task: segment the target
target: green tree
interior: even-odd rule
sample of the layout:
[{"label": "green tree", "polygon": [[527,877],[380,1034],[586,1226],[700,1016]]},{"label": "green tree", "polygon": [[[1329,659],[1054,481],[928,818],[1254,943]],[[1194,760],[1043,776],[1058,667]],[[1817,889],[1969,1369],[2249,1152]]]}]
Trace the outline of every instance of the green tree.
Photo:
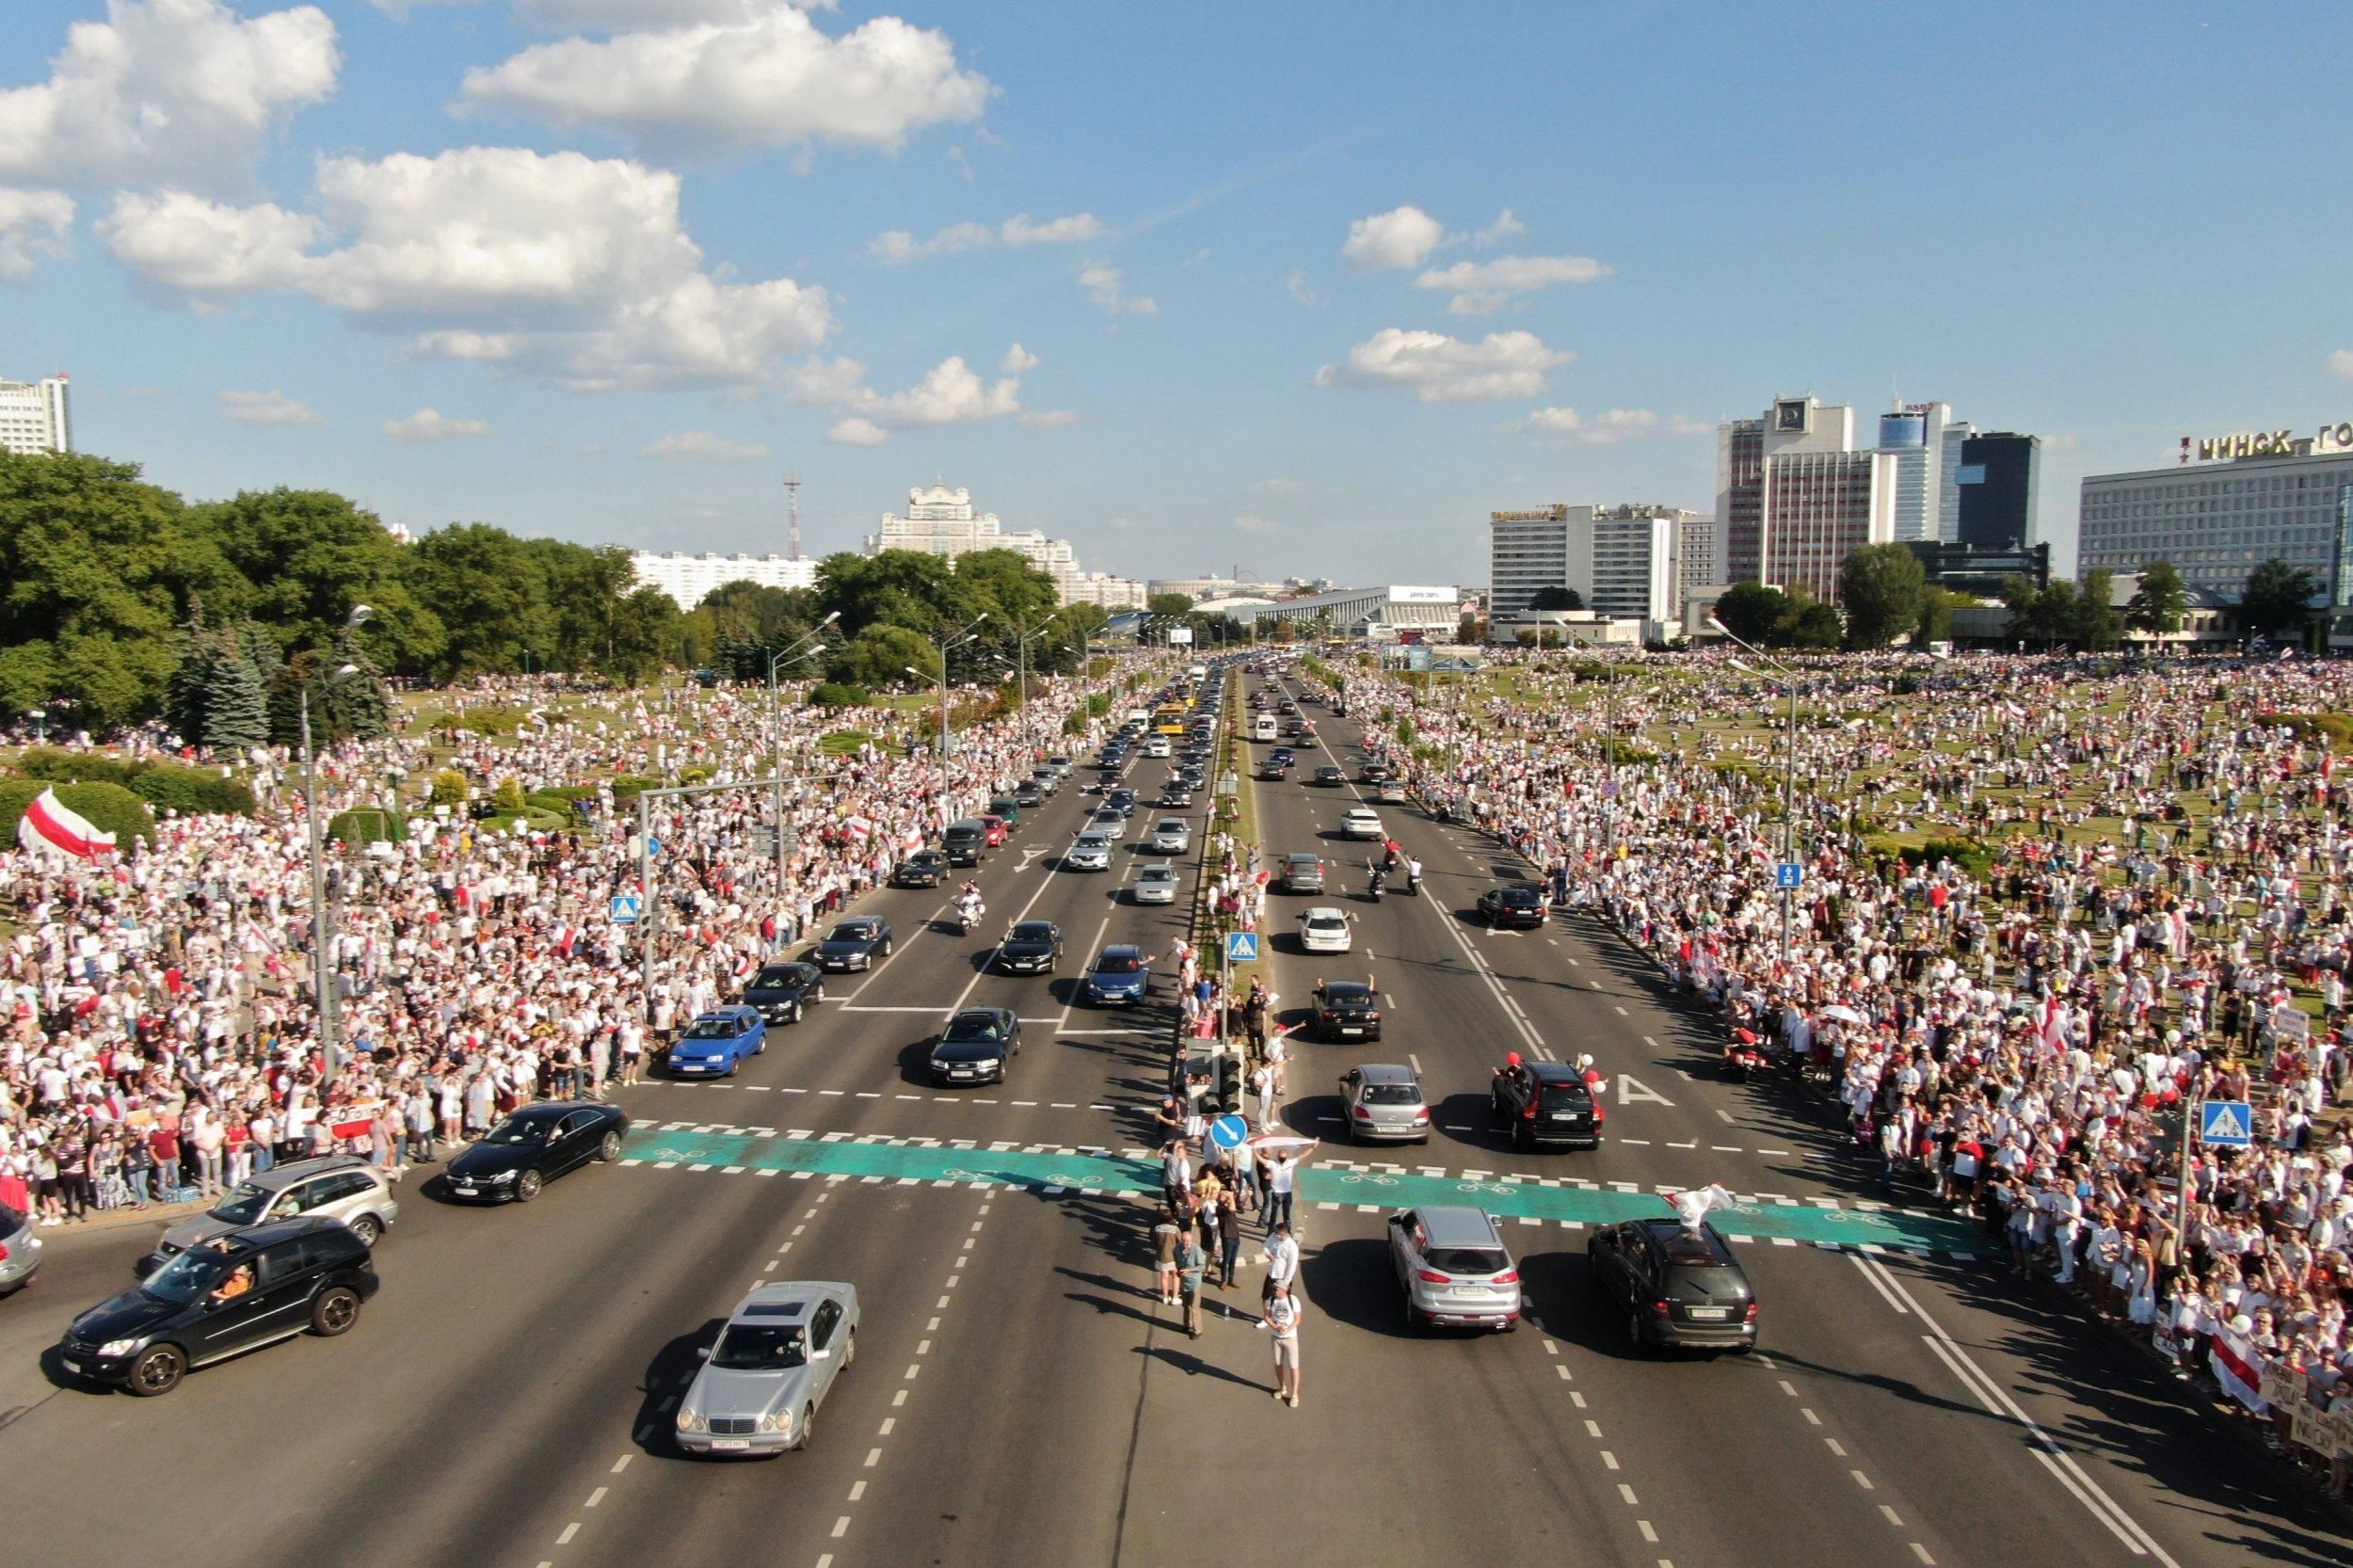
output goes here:
[{"label": "green tree", "polygon": [[1970,601],[1960,595],[1941,586],[1930,585],[1923,594],[1919,617],[1913,633],[1915,647],[1924,648],[1932,643],[1950,640],[1954,611]]},{"label": "green tree", "polygon": [[2178,569],[2171,562],[2160,559],[2143,564],[2135,591],[2125,609],[2124,624],[2133,631],[2160,634],[2177,633],[2185,624],[2188,593]]},{"label": "green tree", "polygon": [[1789,646],[1805,649],[1836,648],[1847,636],[1847,629],[1836,609],[1830,604],[1816,602],[1805,605],[1790,623],[1785,633]]},{"label": "green tree", "polygon": [[1195,602],[1191,595],[1179,593],[1159,593],[1148,595],[1145,607],[1147,613],[1154,616],[1184,616],[1190,614]]},{"label": "green tree", "polygon": [[1016,626],[1033,628],[1054,614],[1060,596],[1056,581],[1018,552],[1008,549],[991,549],[967,552],[955,561],[952,576],[976,606],[975,614],[984,610],[1000,632]]},{"label": "green tree", "polygon": [[364,742],[380,739],[393,728],[393,703],[383,676],[358,640],[345,632],[338,637],[334,664],[339,669],[348,665],[353,673],[329,685],[326,695],[332,718],[340,731]]},{"label": "green tree", "polygon": [[609,679],[627,684],[641,683],[658,674],[677,655],[681,644],[681,616],[675,600],[664,591],[651,586],[635,589],[618,602],[609,625],[596,668]]},{"label": "green tree", "polygon": [[854,638],[873,624],[926,629],[945,623],[965,624],[983,610],[940,557],[918,552],[887,551],[871,557],[843,552],[827,557],[819,565],[817,594],[821,614],[839,611],[842,635]]},{"label": "green tree", "polygon": [[928,680],[937,669],[937,652],[932,643],[920,633],[904,627],[886,624],[870,626],[840,648],[827,661],[827,679],[838,682],[872,688],[903,686],[909,682],[908,667],[923,673]]},{"label": "green tree", "polygon": [[1581,595],[1572,588],[1562,585],[1548,585],[1536,590],[1529,603],[1529,608],[1537,611],[1582,611],[1585,607]]},{"label": "green tree", "polygon": [[1916,630],[1927,587],[1925,569],[1916,554],[1901,543],[1865,545],[1850,552],[1841,567],[1838,588],[1839,601],[1845,611],[1845,633],[1849,646],[1859,648],[1880,648]]},{"label": "green tree", "polygon": [[204,626],[200,606],[192,606],[189,616],[173,637],[174,666],[168,680],[163,715],[167,725],[188,744],[204,744],[206,704],[226,648],[221,635]]},{"label": "green tree", "polygon": [[248,648],[239,646],[234,634],[223,633],[218,655],[213,660],[204,699],[201,744],[223,755],[240,754],[271,739],[269,683]]},{"label": "green tree", "polygon": [[2300,629],[2309,616],[2312,602],[2326,586],[2315,573],[2275,556],[2261,562],[2248,577],[2240,603],[2241,629],[2252,637]]},{"label": "green tree", "polygon": [[2027,613],[2025,630],[2028,636],[2045,646],[2071,638],[2079,624],[2078,602],[2080,596],[2077,584],[2064,579],[2054,581],[2035,595]]},{"label": "green tree", "polygon": [[[419,601],[440,618],[448,634],[442,648],[424,665],[424,673],[443,680],[476,673],[519,670],[524,649],[554,649],[557,626],[544,600],[545,576],[520,538],[486,523],[453,524],[425,535],[408,549],[407,578]],[[534,660],[552,667],[574,667],[549,660]]]},{"label": "green tree", "polygon": [[2067,632],[2081,651],[2099,651],[2113,648],[2121,638],[2121,623],[2113,602],[2113,574],[2105,568],[2097,568],[2085,574],[2076,595],[2073,619]]},{"label": "green tree", "polygon": [[1752,581],[1734,584],[1715,602],[1714,617],[1736,637],[1759,646],[1777,639],[1785,621],[1790,618],[1790,600],[1781,589]]},{"label": "green tree", "polygon": [[189,523],[208,536],[237,577],[232,600],[209,603],[215,613],[251,620],[266,629],[282,651],[327,645],[344,626],[352,605],[365,603],[374,611],[361,635],[370,647],[401,666],[420,667],[437,654],[445,635],[440,620],[417,602],[405,578],[406,551],[373,515],[333,491],[279,488],[189,507]]}]

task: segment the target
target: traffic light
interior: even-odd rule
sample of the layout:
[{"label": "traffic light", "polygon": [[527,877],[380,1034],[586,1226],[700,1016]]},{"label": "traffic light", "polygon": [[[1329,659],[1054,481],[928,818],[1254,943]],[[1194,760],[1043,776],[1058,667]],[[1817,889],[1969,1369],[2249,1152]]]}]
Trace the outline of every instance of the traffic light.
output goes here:
[{"label": "traffic light", "polygon": [[1218,1093],[1221,1111],[1225,1113],[1239,1113],[1242,1107],[1242,1061],[1239,1052],[1228,1052],[1220,1058],[1218,1065]]}]

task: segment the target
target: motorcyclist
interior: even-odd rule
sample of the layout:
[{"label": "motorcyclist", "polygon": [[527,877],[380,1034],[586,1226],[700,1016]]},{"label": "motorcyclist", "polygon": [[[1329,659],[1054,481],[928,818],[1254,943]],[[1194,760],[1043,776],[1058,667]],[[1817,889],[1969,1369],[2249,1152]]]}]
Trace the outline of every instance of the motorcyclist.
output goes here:
[{"label": "motorcyclist", "polygon": [[1384,868],[1377,863],[1369,861],[1368,865],[1369,881],[1369,889],[1370,896],[1377,901],[1384,891],[1385,875]]},{"label": "motorcyclist", "polygon": [[959,891],[954,907],[960,922],[968,931],[984,911],[981,892],[976,883],[968,881]]},{"label": "motorcyclist", "polygon": [[1409,890],[1417,889],[1422,880],[1423,872],[1422,863],[1417,858],[1409,857],[1406,862],[1406,884]]}]

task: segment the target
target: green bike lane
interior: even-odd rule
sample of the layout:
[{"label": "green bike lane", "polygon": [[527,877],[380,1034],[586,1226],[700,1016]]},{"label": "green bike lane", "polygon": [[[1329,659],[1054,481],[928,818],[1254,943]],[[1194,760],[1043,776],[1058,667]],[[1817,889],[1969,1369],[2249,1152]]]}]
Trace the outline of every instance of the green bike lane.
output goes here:
[{"label": "green bike lane", "polygon": [[[632,1133],[622,1164],[758,1180],[823,1178],[837,1183],[1019,1188],[1041,1193],[1145,1195],[1160,1190],[1160,1163],[1106,1148],[1060,1148],[964,1140],[876,1141],[840,1134],[764,1137],[744,1132],[640,1129]],[[1449,1204],[1474,1205],[1502,1218],[1585,1227],[1668,1212],[1658,1194],[1530,1180],[1482,1180],[1465,1176],[1307,1165],[1299,1170],[1298,1206],[1391,1208]],[[1975,1256],[1984,1244],[1976,1228],[1947,1217],[1892,1208],[1745,1202],[1715,1215],[1712,1223],[1728,1237],[1771,1242]]]}]

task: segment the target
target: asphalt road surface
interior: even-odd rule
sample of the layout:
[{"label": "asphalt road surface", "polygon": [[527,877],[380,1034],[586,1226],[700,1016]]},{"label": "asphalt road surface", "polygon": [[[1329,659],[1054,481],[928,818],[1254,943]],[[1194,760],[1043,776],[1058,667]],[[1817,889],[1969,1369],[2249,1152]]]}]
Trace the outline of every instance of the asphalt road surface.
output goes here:
[{"label": "asphalt road surface", "polygon": [[[1328,1141],[1304,1190],[1304,1405],[1276,1403],[1252,1260],[1194,1342],[1153,1291],[1145,1248],[1148,1122],[1164,1080],[1170,986],[1132,1015],[1072,1004],[1072,980],[1106,941],[1166,951],[1187,909],[1134,906],[1125,889],[1151,856],[1124,846],[1108,873],[1062,872],[1056,855],[1093,803],[1084,768],[982,871],[990,917],[969,939],[945,925],[947,892],[883,891],[862,904],[894,920],[899,950],[870,977],[834,978],[824,1003],[728,1083],[646,1084],[618,1095],[638,1125],[626,1163],[575,1173],[526,1208],[455,1208],[419,1168],[377,1258],[385,1288],[345,1338],[296,1340],[194,1374],[168,1399],[139,1401],[66,1380],[51,1350],[71,1315],[120,1287],[159,1226],[62,1236],[35,1288],[0,1305],[0,1462],[10,1478],[9,1561],[454,1565],[1169,1564],[1249,1551],[1289,1564],[1589,1561],[1657,1567],[1741,1563],[2195,1565],[2353,1562],[2353,1536],[2246,1440],[2185,1408],[2153,1365],[2012,1277],[1960,1226],[1890,1210],[1815,1107],[1780,1084],[1720,1082],[1705,1025],[1607,932],[1568,919],[1529,934],[1487,934],[1468,918],[1481,888],[1528,874],[1478,835],[1386,805],[1383,820],[1429,870],[1421,895],[1364,900],[1363,854],[1330,836],[1359,786],[1255,785],[1270,847],[1318,850],[1340,864],[1330,894],[1273,899],[1271,983],[1295,1011],[1318,976],[1377,979],[1387,1016],[1378,1044],[1295,1042],[1286,1118],[1305,1134],[1337,1137],[1337,1077],[1357,1062],[1404,1062],[1423,1073],[1434,1109],[1428,1146],[1357,1151]],[[853,1281],[864,1303],[856,1362],[835,1384],[808,1450],[754,1464],[688,1462],[668,1435],[696,1353],[746,1288],[792,1277]],[[1763,1302],[1761,1353],[1716,1360],[1633,1352],[1585,1272],[1588,1219],[1710,1181],[1742,1196],[1740,1255]],[[1389,1208],[1439,1192],[1497,1211],[1527,1283],[1529,1320],[1516,1334],[1475,1337],[1408,1333],[1381,1240]],[[1487,1128],[1485,1085],[1506,1050],[1594,1057],[1608,1079],[1609,1140],[1595,1152],[1517,1154]],[[1027,1043],[1006,1085],[940,1091],[924,1077],[924,1045],[953,1006],[1015,1007]],[[1057,920],[1068,949],[1060,976],[1011,979],[986,972],[987,938],[1019,917]],[[1308,959],[1289,934],[1309,902],[1355,913],[1357,952]],[[1356,772],[1358,728],[1313,708],[1329,757]],[[1164,765],[1138,759],[1127,775],[1150,799]]]}]

